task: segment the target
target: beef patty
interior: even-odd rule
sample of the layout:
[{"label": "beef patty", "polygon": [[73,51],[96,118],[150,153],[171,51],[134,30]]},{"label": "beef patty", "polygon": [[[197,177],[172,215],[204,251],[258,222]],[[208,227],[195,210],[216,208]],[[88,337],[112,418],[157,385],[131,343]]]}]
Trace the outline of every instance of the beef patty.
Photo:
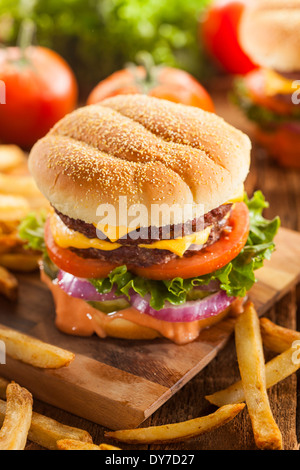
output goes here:
[{"label": "beef patty", "polygon": [[[93,258],[118,264],[134,265],[141,267],[147,267],[156,264],[163,264],[179,256],[167,250],[157,249],[149,249],[137,246],[140,244],[150,244],[158,240],[163,240],[163,234],[168,233],[168,239],[174,239],[195,232],[197,226],[203,229],[209,226],[213,226],[207,241],[204,245],[193,245],[184,254],[185,257],[192,256],[196,252],[214,243],[219,239],[222,232],[228,223],[228,216],[233,204],[225,204],[211,211],[200,218],[196,219],[185,225],[184,232],[182,224],[160,227],[157,231],[154,238],[150,227],[140,232],[140,237],[135,239],[125,236],[115,242],[123,245],[115,250],[108,251],[91,248],[85,249],[69,248],[78,255],[84,258]],[[57,211],[56,212],[67,227],[84,235],[89,238],[97,238],[97,230],[95,226],[78,219],[73,219]],[[104,239],[109,242],[108,238]]]}]

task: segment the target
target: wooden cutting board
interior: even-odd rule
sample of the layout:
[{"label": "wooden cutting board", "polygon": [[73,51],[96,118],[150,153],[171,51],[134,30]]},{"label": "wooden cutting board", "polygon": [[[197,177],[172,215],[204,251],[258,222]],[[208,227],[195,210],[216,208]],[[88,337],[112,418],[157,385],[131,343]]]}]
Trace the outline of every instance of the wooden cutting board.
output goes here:
[{"label": "wooden cutting board", "polygon": [[[167,340],[159,339],[152,341],[131,341],[112,339],[101,340],[95,336],[86,338],[71,337],[60,332],[54,326],[55,313],[51,294],[40,281],[37,275],[20,277],[20,294],[18,303],[15,305],[1,298],[0,303],[0,323],[70,350],[76,354],[75,360],[68,367],[57,370],[41,370],[7,357],[6,364],[0,366],[0,375],[16,381],[29,389],[36,398],[111,429],[134,427],[138,426],[208,364],[225,345],[234,329],[234,320],[229,318],[202,332],[197,340],[187,345],[178,346]],[[276,238],[276,249],[270,261],[265,262],[265,266],[257,272],[258,281],[250,292],[250,297],[254,302],[260,315],[266,313],[275,303],[300,282],[300,233],[281,228]]]}]

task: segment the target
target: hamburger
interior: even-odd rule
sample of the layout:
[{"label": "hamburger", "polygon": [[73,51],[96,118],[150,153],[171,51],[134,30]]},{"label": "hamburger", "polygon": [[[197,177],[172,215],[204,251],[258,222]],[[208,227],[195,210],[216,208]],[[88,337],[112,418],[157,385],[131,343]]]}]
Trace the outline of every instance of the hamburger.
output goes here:
[{"label": "hamburger", "polygon": [[279,0],[257,0],[250,3],[245,9],[241,19],[239,34],[241,46],[258,68],[237,81],[234,94],[236,102],[243,110],[251,121],[255,122],[255,137],[258,143],[266,149],[269,155],[273,156],[282,165],[300,168],[300,118],[299,95],[300,63],[300,0],[287,0],[283,2]]},{"label": "hamburger", "polygon": [[102,338],[106,336],[129,339],[151,339],[164,337],[178,344],[185,344],[196,339],[201,330],[219,321],[231,311],[237,311],[255,280],[254,271],[262,265],[265,258],[269,258],[274,248],[273,239],[279,225],[278,217],[269,222],[261,214],[267,205],[261,192],[257,191],[250,200],[245,194],[243,185],[249,170],[251,145],[248,137],[216,115],[199,109],[143,95],[119,95],[97,104],[83,107],[66,116],[43,138],[34,145],[29,156],[29,168],[39,188],[51,204],[51,209],[46,216],[30,214],[21,224],[20,235],[31,247],[42,250],[41,277],[53,294],[56,310],[56,326],[65,333],[82,336],[96,334]]}]

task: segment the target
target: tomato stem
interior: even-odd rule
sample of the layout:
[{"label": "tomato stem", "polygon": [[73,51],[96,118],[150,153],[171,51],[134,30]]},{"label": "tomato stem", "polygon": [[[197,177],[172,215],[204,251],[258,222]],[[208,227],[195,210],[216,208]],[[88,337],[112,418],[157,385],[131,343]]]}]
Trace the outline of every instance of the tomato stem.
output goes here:
[{"label": "tomato stem", "polygon": [[138,64],[142,65],[145,69],[146,73],[145,82],[147,83],[151,83],[154,81],[155,75],[154,73],[155,67],[154,61],[152,56],[149,52],[145,51],[140,51],[136,56],[136,60]]},{"label": "tomato stem", "polygon": [[35,23],[31,20],[29,19],[25,19],[21,24],[19,32],[17,41],[17,45],[20,49],[21,53],[21,59],[25,61],[27,60],[26,55],[26,50],[33,42],[33,38],[36,31],[36,27]]},{"label": "tomato stem", "polygon": [[137,65],[130,63],[126,66],[131,72],[136,82],[142,93],[146,94],[156,85],[158,81],[158,77],[160,69],[160,66],[156,66],[152,57],[150,53],[146,51],[140,51],[136,56],[136,63],[144,68],[146,73],[146,77],[141,77],[137,71],[138,67]]}]

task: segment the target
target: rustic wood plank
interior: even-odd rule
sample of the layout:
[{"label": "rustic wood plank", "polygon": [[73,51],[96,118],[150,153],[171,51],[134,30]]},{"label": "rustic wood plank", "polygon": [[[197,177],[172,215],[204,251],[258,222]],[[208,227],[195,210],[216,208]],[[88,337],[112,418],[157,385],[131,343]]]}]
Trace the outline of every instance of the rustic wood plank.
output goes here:
[{"label": "rustic wood plank", "polygon": [[6,365],[0,365],[0,375],[6,375],[6,369],[9,369],[9,376],[19,383],[26,386],[31,390],[35,397],[50,404],[57,405],[65,410],[96,422],[100,421],[102,425],[116,429],[124,422],[132,428],[138,422],[142,421],[148,416],[164,401],[170,396],[170,391],[165,387],[83,356],[77,354],[75,359],[68,367],[55,370],[43,370],[24,364],[20,365],[18,361],[8,358]]},{"label": "rustic wood plank", "polygon": [[[234,342],[232,337],[220,354],[199,374],[177,394],[176,401],[178,408],[175,418],[172,400],[168,402],[155,413],[144,425],[153,425],[166,424],[171,422],[193,418],[210,413],[216,409],[205,400],[205,396],[230,385],[240,379]],[[221,428],[192,440],[182,443],[151,446],[151,449],[178,450],[256,450],[251,424],[246,408],[234,420]],[[298,448],[295,421],[297,404],[296,381],[296,373],[270,389],[268,393],[273,414],[283,435],[284,450],[293,450]],[[295,328],[296,293],[295,288],[268,311],[267,316],[278,324],[290,328]],[[271,359],[272,355],[267,349],[265,353],[266,360]]]}]

